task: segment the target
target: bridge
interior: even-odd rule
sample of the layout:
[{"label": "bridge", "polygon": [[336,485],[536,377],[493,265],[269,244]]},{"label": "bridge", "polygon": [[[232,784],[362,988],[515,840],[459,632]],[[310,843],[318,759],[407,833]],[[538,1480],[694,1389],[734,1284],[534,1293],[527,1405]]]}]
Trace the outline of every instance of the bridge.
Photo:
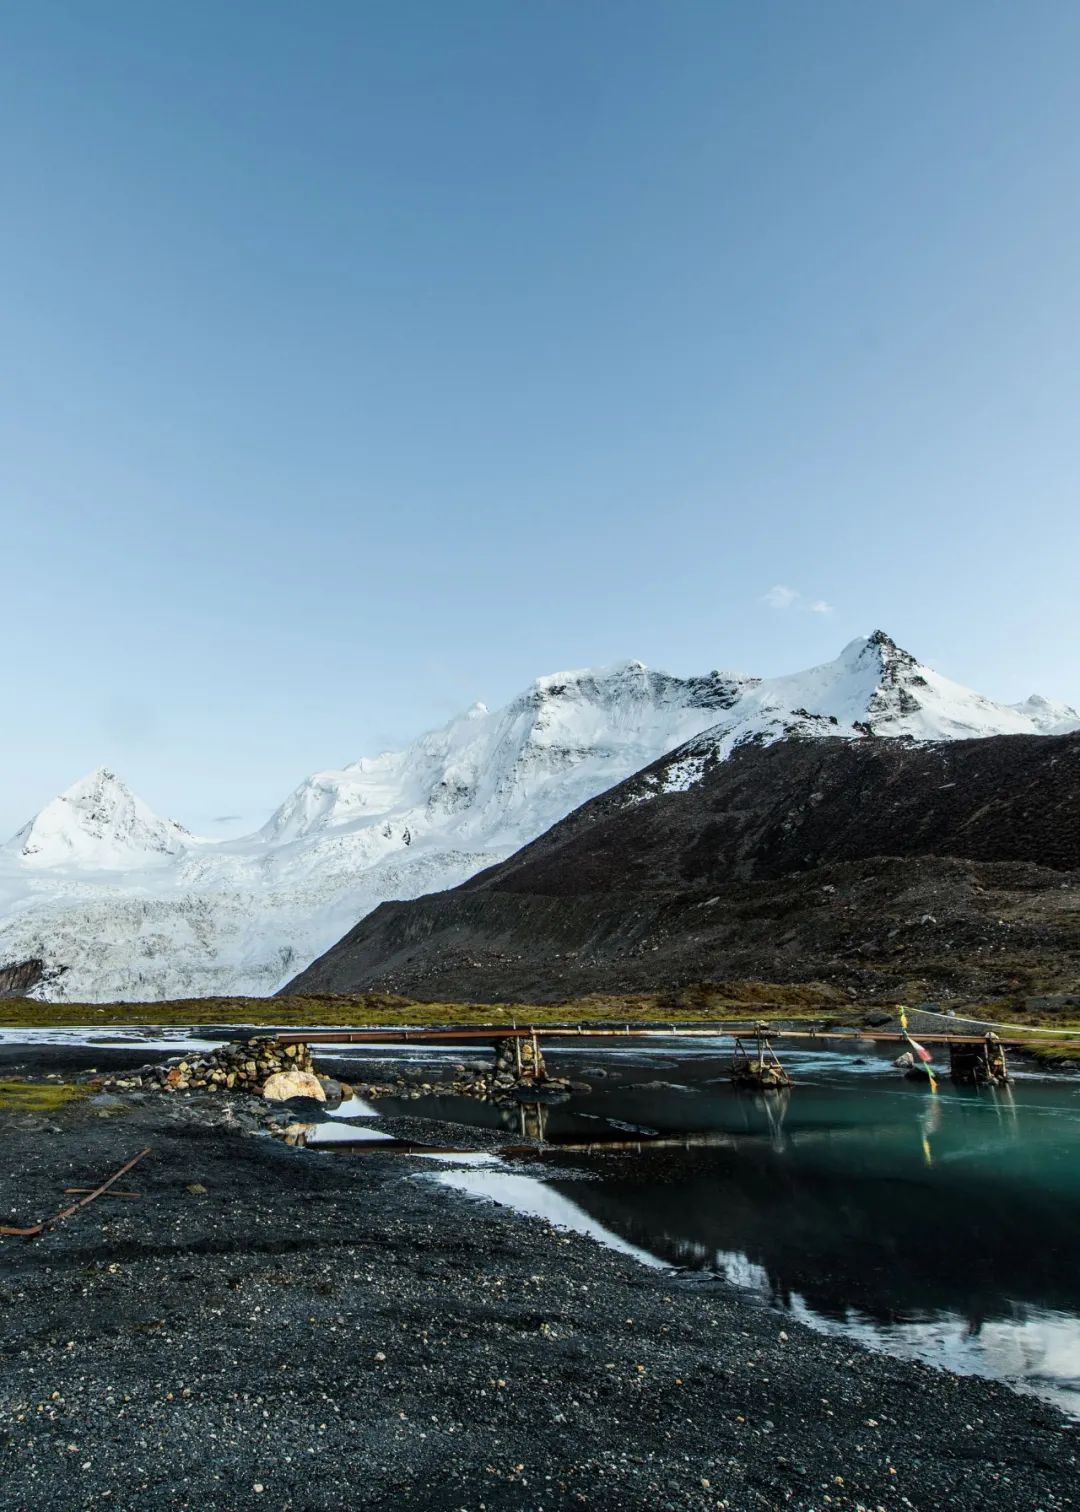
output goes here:
[{"label": "bridge", "polygon": [[[357,1028],[281,1033],[274,1037],[277,1042],[333,1045],[347,1043],[415,1043],[472,1040],[492,1042],[506,1039],[579,1038],[733,1038],[753,1036],[757,1027],[756,1023],[745,1019],[736,1021],[718,1021],[709,1025],[693,1024],[602,1026],[581,1025],[528,1027],[496,1025],[455,1028]],[[765,1024],[770,1039],[824,1041],[831,1040],[905,1042],[904,1032],[855,1026],[839,1029],[792,1029]],[[1036,1026],[999,1039],[1009,1047],[1018,1048],[1029,1041],[1027,1037],[1041,1032],[1052,1033],[1055,1043],[1075,1043],[1080,1054],[1080,1031],[1041,1030]],[[919,1042],[926,1044],[982,1044],[986,1034],[918,1033]]]},{"label": "bridge", "polygon": [[[1053,1033],[1055,1044],[1074,1046],[1080,1057],[1080,1033],[1001,1025],[1003,1036],[993,1029],[978,1033],[920,1031],[917,1045],[905,1030],[854,1026],[835,1028],[796,1028],[743,1019],[690,1024],[521,1026],[517,1024],[445,1028],[361,1028],[279,1034],[278,1042],[317,1045],[487,1042],[493,1046],[496,1058],[513,1059],[517,1079],[536,1086],[547,1078],[540,1041],[607,1038],[651,1040],[731,1038],[733,1055],[732,1072],[735,1083],[768,1091],[791,1085],[791,1079],[772,1046],[774,1041],[879,1043],[905,1045],[914,1050],[930,1044],[948,1047],[951,1077],[958,1083],[972,1085],[997,1084],[1008,1080],[1006,1051],[1029,1048],[1038,1042],[1038,1033]],[[934,1086],[933,1072],[913,1057],[913,1071],[924,1073]]]}]

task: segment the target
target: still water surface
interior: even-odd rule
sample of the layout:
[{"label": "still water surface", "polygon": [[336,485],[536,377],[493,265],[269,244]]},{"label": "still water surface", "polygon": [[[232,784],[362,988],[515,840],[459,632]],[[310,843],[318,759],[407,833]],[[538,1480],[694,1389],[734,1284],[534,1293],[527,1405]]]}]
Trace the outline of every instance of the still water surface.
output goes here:
[{"label": "still water surface", "polygon": [[377,1108],[506,1128],[510,1147],[515,1133],[543,1131],[551,1149],[541,1158],[506,1155],[489,1166],[446,1170],[440,1181],[589,1232],[648,1261],[724,1279],[814,1326],[889,1351],[1008,1381],[1080,1413],[1080,1080],[1022,1074],[1005,1090],[956,1089],[944,1077],[938,1095],[898,1077],[886,1056],[796,1052],[784,1057],[798,1083],[790,1092],[765,1096],[736,1091],[726,1079],[727,1051],[686,1053],[685,1044],[645,1051],[550,1053],[549,1069],[589,1080],[595,1089],[555,1108],[503,1110],[462,1098],[426,1097],[420,1102],[381,1101]]}]

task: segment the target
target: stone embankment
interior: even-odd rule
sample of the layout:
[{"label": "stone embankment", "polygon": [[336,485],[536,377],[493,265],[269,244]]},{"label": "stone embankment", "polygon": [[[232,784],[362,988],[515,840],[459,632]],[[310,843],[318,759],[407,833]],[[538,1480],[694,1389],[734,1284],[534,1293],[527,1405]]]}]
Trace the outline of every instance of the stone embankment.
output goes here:
[{"label": "stone embankment", "polygon": [[301,1095],[318,1101],[337,1100],[352,1093],[350,1088],[317,1075],[308,1045],[300,1043],[282,1045],[270,1036],[257,1036],[242,1042],[227,1043],[208,1054],[195,1054],[144,1067],[130,1074],[108,1078],[105,1085],[116,1091],[155,1089],[170,1093],[189,1091],[252,1093],[277,1102]]},{"label": "stone embankment", "polygon": [[112,1091],[159,1090],[168,1093],[191,1092],[248,1093],[276,1102],[301,1097],[334,1104],[356,1092],[366,1098],[417,1098],[436,1093],[464,1096],[497,1103],[560,1101],[574,1091],[589,1091],[589,1084],[548,1075],[540,1047],[528,1038],[508,1037],[497,1042],[492,1063],[454,1064],[451,1079],[418,1080],[416,1074],[402,1074],[389,1081],[360,1082],[354,1087],[318,1073],[307,1043],[282,1044],[271,1036],[257,1036],[242,1042],[227,1043],[210,1053],[189,1054],[106,1079],[102,1085]]}]

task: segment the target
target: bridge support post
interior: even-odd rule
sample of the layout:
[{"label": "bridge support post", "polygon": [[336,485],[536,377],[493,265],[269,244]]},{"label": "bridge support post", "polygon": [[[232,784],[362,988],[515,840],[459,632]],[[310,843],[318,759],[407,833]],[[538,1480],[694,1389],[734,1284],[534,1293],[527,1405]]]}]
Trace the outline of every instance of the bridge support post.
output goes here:
[{"label": "bridge support post", "polygon": [[981,1042],[960,1044],[950,1042],[950,1075],[954,1084],[976,1086],[1007,1084],[1009,1077],[1004,1047],[996,1034],[990,1030]]},{"label": "bridge support post", "polygon": [[734,1057],[732,1067],[732,1080],[735,1085],[763,1091],[772,1091],[791,1086],[791,1079],[772,1047],[770,1040],[770,1026],[760,1021],[754,1028],[754,1051],[752,1055],[744,1046],[741,1037],[736,1036]]},{"label": "bridge support post", "polygon": [[495,1069],[497,1074],[510,1075],[518,1083],[530,1084],[544,1082],[547,1078],[546,1068],[538,1037],[534,1031],[527,1037],[523,1035],[508,1036],[495,1041]]}]

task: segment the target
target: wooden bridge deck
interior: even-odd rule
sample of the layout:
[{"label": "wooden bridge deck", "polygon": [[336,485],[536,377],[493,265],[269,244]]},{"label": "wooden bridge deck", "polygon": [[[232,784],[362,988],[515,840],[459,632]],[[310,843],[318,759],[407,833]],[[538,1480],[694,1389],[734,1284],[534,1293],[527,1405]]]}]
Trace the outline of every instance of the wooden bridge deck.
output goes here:
[{"label": "wooden bridge deck", "polygon": [[[348,1029],[283,1033],[276,1036],[279,1043],[333,1044],[392,1044],[474,1040],[490,1042],[511,1038],[560,1039],[632,1038],[655,1039],[687,1038],[691,1039],[754,1038],[757,1024],[742,1020],[705,1025],[633,1026],[553,1026],[537,1027],[513,1025],[472,1026],[456,1029],[407,1028],[391,1029]],[[771,1040],[839,1041],[905,1043],[905,1036],[899,1031],[857,1027],[845,1029],[792,1029],[767,1025],[766,1036]],[[1034,1025],[1031,1031],[1012,1031],[998,1035],[1005,1047],[1016,1047],[1038,1043],[1039,1034],[1052,1034],[1055,1044],[1075,1044],[1080,1052],[1080,1033],[1050,1030]],[[915,1036],[921,1044],[984,1044],[985,1034],[918,1032]]]}]

